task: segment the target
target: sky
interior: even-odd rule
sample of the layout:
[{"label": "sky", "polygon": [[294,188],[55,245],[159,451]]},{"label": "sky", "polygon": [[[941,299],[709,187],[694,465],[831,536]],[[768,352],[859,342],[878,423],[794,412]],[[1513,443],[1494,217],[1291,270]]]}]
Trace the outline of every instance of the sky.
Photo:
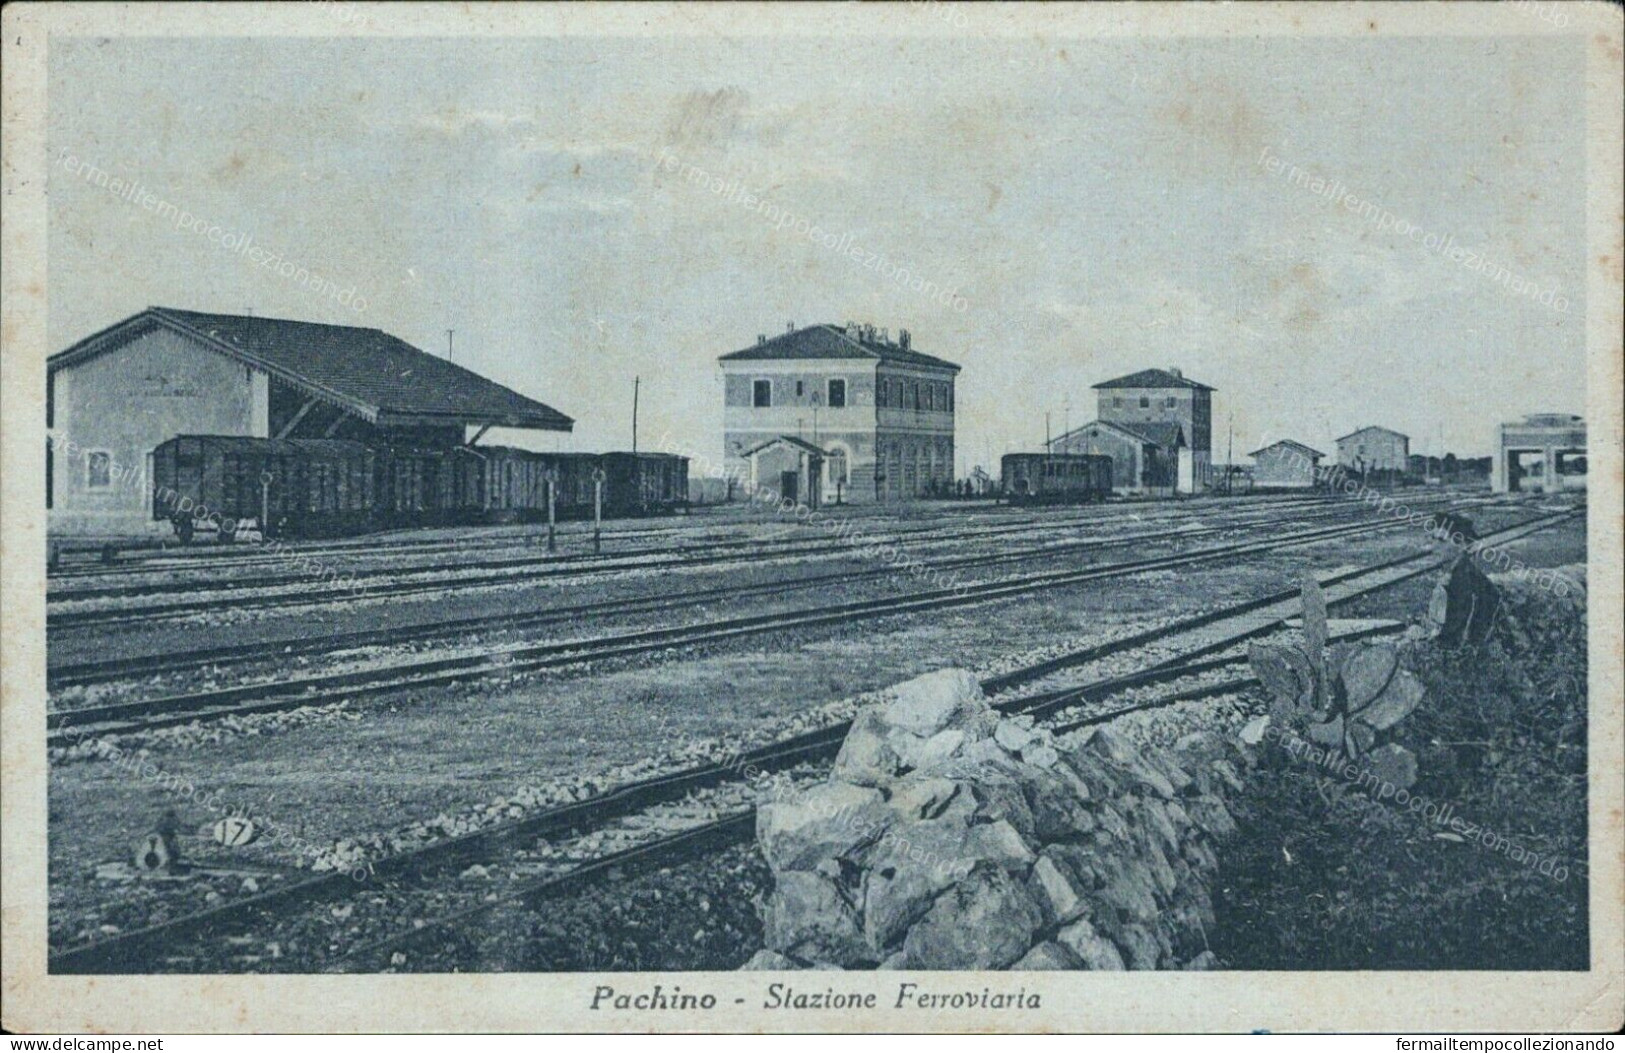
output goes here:
[{"label": "sky", "polygon": [[[1288,437],[1331,452],[1334,438],[1373,423],[1409,433],[1413,452],[1488,455],[1496,423],[1534,412],[1584,412],[1584,44],[1556,37],[1350,39],[594,38],[546,39],[51,39],[49,91],[49,328],[55,350],[151,305],[377,327],[441,355],[454,328],[454,360],[576,418],[573,436],[536,435],[535,449],[628,449],[634,377],[641,379],[640,442],[720,456],[722,387],[716,357],[794,325],[855,320],[912,332],[914,348],[960,363],[957,439],[961,472],[1023,448],[1093,418],[1095,383],[1144,368],[1173,366],[1215,388],[1215,460]],[[268,266],[83,177],[84,161],[201,221],[278,255]],[[282,261],[330,279],[326,292],[280,274]],[[1427,241],[1475,253],[1452,259]]]}]

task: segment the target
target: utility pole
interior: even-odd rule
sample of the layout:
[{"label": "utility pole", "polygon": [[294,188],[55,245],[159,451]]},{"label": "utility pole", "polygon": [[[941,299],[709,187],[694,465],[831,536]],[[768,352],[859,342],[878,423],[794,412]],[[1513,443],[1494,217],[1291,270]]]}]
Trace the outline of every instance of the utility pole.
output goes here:
[{"label": "utility pole", "polygon": [[1226,495],[1233,493],[1233,411],[1228,415],[1227,432],[1226,488]]},{"label": "utility pole", "polygon": [[1051,415],[1047,410],[1045,415],[1046,435],[1045,444],[1047,453],[1051,448],[1052,443],[1051,436],[1051,425],[1050,421]]},{"label": "utility pole", "polygon": [[638,429],[638,421],[640,386],[641,381],[640,376],[635,376],[632,421],[632,452],[637,453]]},{"label": "utility pole", "polygon": [[453,345],[454,329],[448,328],[447,332],[448,340],[448,361],[454,361],[453,352]]}]

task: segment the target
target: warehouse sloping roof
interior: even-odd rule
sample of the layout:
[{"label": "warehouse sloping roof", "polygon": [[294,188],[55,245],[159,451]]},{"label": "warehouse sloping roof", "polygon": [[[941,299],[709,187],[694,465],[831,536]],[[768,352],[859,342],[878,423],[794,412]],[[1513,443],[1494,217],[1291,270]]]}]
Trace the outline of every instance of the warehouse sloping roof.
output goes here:
[{"label": "warehouse sloping roof", "polygon": [[1187,388],[1206,391],[1216,390],[1206,385],[1189,379],[1169,370],[1152,368],[1093,385],[1093,389],[1146,388]]},{"label": "warehouse sloping roof", "polygon": [[719,361],[826,359],[848,358],[908,365],[928,366],[959,371],[961,367],[946,360],[879,339],[870,330],[858,329],[854,334],[845,327],[831,324],[817,324],[781,334],[750,347],[721,356]]},{"label": "warehouse sloping roof", "polygon": [[1267,451],[1280,447],[1286,447],[1297,451],[1306,456],[1320,458],[1326,457],[1324,453],[1297,441],[1287,439],[1275,442],[1252,452],[1248,456],[1255,457]]},{"label": "warehouse sloping roof", "polygon": [[1116,421],[1094,420],[1069,431],[1051,442],[1059,442],[1090,429],[1106,428],[1133,439],[1168,449],[1174,449],[1186,445],[1181,426],[1174,423],[1120,422]]},{"label": "warehouse sloping roof", "polygon": [[1409,436],[1390,428],[1372,425],[1360,428],[1344,436],[1340,437],[1335,441],[1340,443],[1360,435],[1370,432],[1378,432],[1409,440]]},{"label": "warehouse sloping roof", "polygon": [[1139,436],[1146,441],[1167,449],[1173,449],[1186,445],[1181,425],[1169,422],[1110,422],[1113,426]]},{"label": "warehouse sloping roof", "polygon": [[264,371],[310,395],[347,409],[370,422],[382,425],[439,424],[493,425],[559,431],[571,431],[574,420],[552,408],[376,329],[152,307],[50,357],[51,371],[115,349],[157,327],[167,328]]}]

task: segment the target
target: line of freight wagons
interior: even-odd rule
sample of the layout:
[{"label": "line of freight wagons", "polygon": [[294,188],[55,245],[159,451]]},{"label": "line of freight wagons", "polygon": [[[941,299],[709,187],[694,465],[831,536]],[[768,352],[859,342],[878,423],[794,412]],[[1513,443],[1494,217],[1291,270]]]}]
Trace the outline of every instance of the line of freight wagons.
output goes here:
[{"label": "line of freight wagons", "polygon": [[549,479],[553,477],[556,518],[591,518],[600,482],[604,517],[614,518],[668,514],[686,507],[688,499],[688,458],[665,453],[540,453],[499,446],[421,449],[375,447],[352,441],[184,435],[161,444],[153,454],[153,518],[171,522],[184,542],[199,528],[253,522],[269,536],[335,536],[395,527],[545,520]]}]

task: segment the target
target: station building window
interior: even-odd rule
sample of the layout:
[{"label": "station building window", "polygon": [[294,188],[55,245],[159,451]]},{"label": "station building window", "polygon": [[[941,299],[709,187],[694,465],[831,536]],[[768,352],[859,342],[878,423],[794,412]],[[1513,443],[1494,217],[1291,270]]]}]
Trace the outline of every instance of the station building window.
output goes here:
[{"label": "station building window", "polygon": [[104,450],[87,451],[87,472],[86,483],[87,489],[97,490],[110,488],[112,484],[111,471],[111,453]]},{"label": "station building window", "polygon": [[1142,396],[1139,400],[1140,408],[1149,408],[1150,401],[1148,396]]},{"label": "station building window", "polygon": [[838,378],[828,380],[827,405],[831,408],[842,408],[846,406],[846,380]]},{"label": "station building window", "polygon": [[753,407],[757,408],[770,407],[772,403],[772,382],[768,380],[754,380],[753,385]]},{"label": "station building window", "polygon": [[826,464],[828,480],[831,485],[845,485],[848,481],[848,463],[846,451],[836,447],[830,451]]}]

